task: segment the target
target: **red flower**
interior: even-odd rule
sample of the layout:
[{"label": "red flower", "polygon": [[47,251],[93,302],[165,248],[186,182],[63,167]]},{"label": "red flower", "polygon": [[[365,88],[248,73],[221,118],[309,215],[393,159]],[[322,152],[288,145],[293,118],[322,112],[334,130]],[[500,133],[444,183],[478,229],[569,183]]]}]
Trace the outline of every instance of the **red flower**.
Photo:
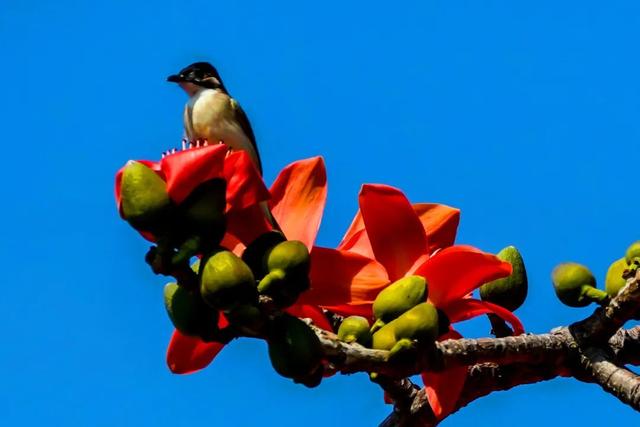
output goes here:
[{"label": "red flower", "polygon": [[[426,279],[429,287],[428,300],[447,314],[450,321],[454,323],[487,313],[494,313],[511,323],[516,334],[524,332],[521,323],[511,312],[499,306],[470,298],[470,293],[486,282],[508,276],[511,272],[510,264],[470,246],[453,245],[459,218],[459,211],[442,205],[411,205],[402,192],[394,188],[381,185],[364,185],[359,197],[360,210],[337,249],[315,248],[312,253],[311,288],[302,298],[302,302],[313,304],[344,315],[361,315],[371,318],[373,302],[380,291],[396,280],[407,275],[419,275]],[[433,409],[437,416],[444,417],[452,410],[466,379],[466,368],[457,368],[444,373],[423,375]]]},{"label": "red flower", "polygon": [[[321,157],[294,162],[281,171],[271,188],[269,206],[282,231],[289,240],[301,240],[309,249],[313,246],[321,220],[327,193],[327,183],[325,167]],[[167,352],[167,364],[172,372],[182,374],[194,372],[208,366],[225,345],[214,342],[204,342],[196,337],[185,336],[176,330],[171,339]],[[263,231],[268,231],[271,227],[255,228],[248,232],[240,226],[250,224],[251,218],[263,216],[263,210],[251,208],[254,210],[244,210],[242,215],[235,215],[238,226],[227,233],[222,245],[240,255],[248,243]],[[332,329],[321,309],[315,304],[296,304],[285,310],[296,317],[311,318],[317,326],[328,330]],[[222,315],[219,326],[223,327],[228,324]]]},{"label": "red flower", "polygon": [[[169,196],[174,203],[179,204],[185,200],[193,190],[201,184],[215,178],[224,178],[227,186],[226,191],[228,231],[246,235],[246,231],[237,229],[240,224],[235,220],[236,216],[244,217],[258,208],[260,202],[268,199],[269,194],[259,173],[256,169],[247,153],[238,150],[227,155],[227,148],[223,143],[184,150],[168,155],[158,162],[147,161],[143,160],[139,162],[154,170],[166,183]],[[116,173],[115,188],[115,194],[117,206],[121,214],[121,186],[123,167]],[[256,218],[252,223],[243,225],[258,233],[269,226],[266,220],[264,216]],[[141,233],[146,238],[154,242],[156,237],[147,233]]]}]

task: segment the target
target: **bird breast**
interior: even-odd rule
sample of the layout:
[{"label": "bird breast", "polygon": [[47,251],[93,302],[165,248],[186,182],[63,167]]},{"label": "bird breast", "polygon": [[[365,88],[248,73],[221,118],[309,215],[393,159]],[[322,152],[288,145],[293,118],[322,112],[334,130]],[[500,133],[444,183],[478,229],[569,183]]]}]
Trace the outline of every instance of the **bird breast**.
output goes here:
[{"label": "bird breast", "polygon": [[213,143],[222,140],[233,138],[239,130],[237,125],[234,120],[234,113],[230,97],[226,94],[218,90],[212,89],[204,89],[195,94],[189,101],[186,106],[185,115],[185,128],[187,132],[187,136],[192,140],[201,139],[206,139]]}]

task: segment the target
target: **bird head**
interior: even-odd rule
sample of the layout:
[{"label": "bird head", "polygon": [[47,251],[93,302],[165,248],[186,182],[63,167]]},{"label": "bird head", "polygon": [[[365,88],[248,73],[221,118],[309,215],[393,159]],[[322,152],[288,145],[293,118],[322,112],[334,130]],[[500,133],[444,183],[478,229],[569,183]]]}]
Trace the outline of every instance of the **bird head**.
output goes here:
[{"label": "bird head", "polygon": [[184,68],[177,74],[170,75],[167,79],[167,81],[177,83],[190,95],[192,95],[202,88],[217,89],[226,92],[223,82],[218,72],[214,66],[206,62],[196,62]]}]

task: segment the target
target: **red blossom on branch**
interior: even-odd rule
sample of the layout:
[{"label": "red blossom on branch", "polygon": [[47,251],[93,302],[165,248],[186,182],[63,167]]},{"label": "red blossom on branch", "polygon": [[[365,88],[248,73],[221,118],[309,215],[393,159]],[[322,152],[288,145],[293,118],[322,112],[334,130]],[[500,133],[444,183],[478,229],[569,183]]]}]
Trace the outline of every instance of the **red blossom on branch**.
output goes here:
[{"label": "red blossom on branch", "polygon": [[[499,306],[471,298],[470,294],[484,283],[510,275],[512,265],[471,246],[453,245],[459,219],[459,211],[443,205],[431,204],[411,205],[402,192],[392,187],[381,185],[364,185],[359,197],[360,209],[337,249],[317,248],[312,252],[311,289],[302,296],[302,300],[344,315],[360,315],[372,319],[372,305],[379,292],[394,281],[409,275],[423,276],[428,284],[428,300],[445,313],[452,323],[492,312],[512,324],[516,335],[524,332],[522,324],[511,312]],[[438,373],[424,373],[423,377],[432,408],[437,417],[445,417],[453,408],[463,387],[467,368],[461,367]],[[440,339],[459,337],[456,331],[452,330]]]},{"label": "red blossom on branch", "polygon": [[[269,207],[286,238],[290,240],[300,240],[310,249],[312,248],[319,228],[327,196],[327,181],[324,163],[321,156],[295,162],[284,168],[277,177],[269,192]],[[176,330],[173,334],[167,352],[167,363],[172,372],[180,374],[192,373],[209,365],[225,345],[217,342],[205,342],[197,337],[187,336]],[[297,303],[285,310],[289,313],[299,318],[311,318],[317,326],[327,330],[332,329],[323,312],[317,305]],[[225,235],[223,246],[230,248],[238,255],[242,253],[246,243],[250,243],[250,239],[239,239],[232,230]],[[240,230],[240,235],[247,236],[252,234],[254,238],[265,231],[269,231],[271,227],[266,225],[258,230],[254,229],[249,234],[241,229],[240,225],[233,230]],[[249,215],[259,217],[263,216],[263,211],[253,210]],[[227,325],[226,319],[221,315],[220,328]],[[237,216],[237,220],[243,217]]]}]

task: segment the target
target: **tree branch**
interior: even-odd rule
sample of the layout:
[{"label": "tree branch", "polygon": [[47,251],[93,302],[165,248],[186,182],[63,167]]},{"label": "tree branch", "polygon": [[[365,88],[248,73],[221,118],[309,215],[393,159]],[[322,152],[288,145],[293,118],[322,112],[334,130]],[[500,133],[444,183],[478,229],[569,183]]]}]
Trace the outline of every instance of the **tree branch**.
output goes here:
[{"label": "tree branch", "polygon": [[617,365],[612,361],[609,355],[604,351],[595,347],[591,347],[583,351],[580,361],[582,367],[594,380],[598,384],[606,391],[617,397],[621,401],[629,405],[636,410],[640,412],[640,377],[624,368]]},{"label": "tree branch", "polygon": [[[595,382],[624,402],[640,411],[640,377],[615,364],[640,364],[640,326],[626,330],[618,329],[637,314],[640,303],[640,270],[607,305],[596,309],[592,315],[567,327],[562,327],[545,334],[529,334],[499,338],[461,339],[447,340],[411,350],[399,359],[389,358],[389,352],[366,348],[356,343],[351,344],[340,341],[335,334],[311,325],[319,339],[329,371],[347,374],[358,372],[377,372],[376,381],[396,403],[392,413],[380,426],[434,426],[438,423],[428,403],[424,389],[418,390],[406,377],[428,371],[441,371],[452,367],[469,366],[467,380],[454,412],[475,400],[496,391],[507,390],[518,385],[545,381],[560,376],[572,376],[584,382]],[[268,299],[261,298],[261,306],[264,312],[273,312],[274,308]]]},{"label": "tree branch", "polygon": [[[454,412],[481,397],[499,390],[506,390],[521,384],[540,382],[573,373],[580,380],[598,383],[606,391],[640,411],[640,377],[614,363],[614,358],[620,363],[638,364],[640,360],[640,327],[624,330],[617,330],[637,314],[640,303],[640,271],[628,281],[624,289],[604,307],[597,309],[590,317],[567,328],[558,328],[550,334],[523,336],[521,341],[501,339],[485,339],[480,347],[486,358],[490,353],[504,357],[501,365],[498,357],[493,363],[470,366],[465,385]],[[420,425],[433,427],[439,423],[432,414],[420,409],[429,406],[424,388],[415,395],[412,407],[413,418],[402,417],[395,411],[380,425],[387,427]],[[531,349],[536,355],[545,344],[551,347],[549,353],[566,352],[555,361],[542,356],[538,364],[513,362],[523,356],[515,349],[525,348],[528,341],[532,342]],[[469,340],[459,340],[459,346],[443,341],[450,346],[447,350],[441,349],[443,356],[459,361],[467,358],[474,359],[479,355],[470,356],[461,349],[468,348]],[[598,343],[608,350],[587,345],[591,343]],[[580,362],[576,367],[575,359]],[[506,364],[510,358],[512,364]],[[497,351],[502,346],[503,351]]]}]

